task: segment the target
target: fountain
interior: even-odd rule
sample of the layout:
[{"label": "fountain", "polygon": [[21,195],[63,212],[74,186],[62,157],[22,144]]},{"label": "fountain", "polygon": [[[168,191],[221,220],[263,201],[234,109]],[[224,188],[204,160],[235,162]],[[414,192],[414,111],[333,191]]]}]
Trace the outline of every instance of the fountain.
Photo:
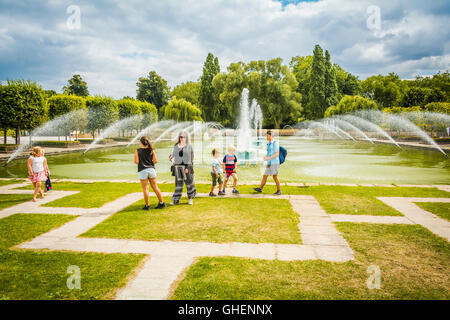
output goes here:
[{"label": "fountain", "polygon": [[172,125],[176,122],[172,120],[163,120],[151,124],[145,128],[140,131],[127,145],[127,147],[128,147],[133,144],[144,135],[149,135],[151,131],[151,130],[166,126],[167,125]]},{"label": "fountain", "polygon": [[263,115],[261,109],[256,100],[257,99],[253,99],[251,104],[249,107],[249,89],[244,88],[241,95],[240,104],[240,118],[238,127],[237,144],[237,157],[241,163],[247,163],[256,164],[256,160],[262,158],[264,150],[257,148],[261,145],[260,132],[261,134]]},{"label": "fountain", "polygon": [[85,153],[87,153],[91,148],[97,144],[102,140],[111,135],[114,131],[124,129],[122,128],[127,128],[141,122],[141,116],[139,115],[135,115],[123,119],[116,122],[111,125],[101,132],[101,134],[88,146],[84,152]]},{"label": "fountain", "polygon": [[71,129],[76,129],[76,126],[81,122],[86,119],[86,111],[83,109],[79,109],[62,115],[43,124],[37,128],[30,132],[30,139],[28,144],[23,144],[19,146],[6,162],[5,166],[17,157],[23,151],[27,148],[33,145],[32,136],[53,135],[59,135],[57,136],[65,135],[69,130],[69,135]]}]

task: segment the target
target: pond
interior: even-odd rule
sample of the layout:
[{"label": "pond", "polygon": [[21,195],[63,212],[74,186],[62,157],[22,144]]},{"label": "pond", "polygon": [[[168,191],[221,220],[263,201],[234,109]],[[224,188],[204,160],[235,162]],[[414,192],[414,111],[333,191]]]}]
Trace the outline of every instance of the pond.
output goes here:
[{"label": "pond", "polygon": [[[395,146],[382,144],[374,144],[363,142],[352,142],[340,140],[313,140],[296,137],[279,137],[280,144],[287,149],[288,153],[286,161],[280,168],[279,176],[282,182],[360,183],[429,184],[450,184],[450,160],[438,151],[417,149],[408,147],[399,148]],[[133,154],[138,145],[127,147],[119,147],[104,149],[94,149],[85,154],[75,153],[47,156],[52,178],[92,179],[137,179],[137,167],[133,161]],[[195,173],[197,181],[210,181],[211,148],[215,146],[221,146],[224,153],[228,144],[218,140],[210,142],[199,145],[194,142],[195,158]],[[159,162],[156,166],[159,180],[172,180],[168,158],[172,148],[172,142],[167,142],[156,143],[155,147]],[[240,181],[252,181],[259,180],[264,170],[264,163],[256,160],[256,164],[248,165],[242,165],[238,170]],[[6,167],[0,167],[0,177],[27,177],[26,159],[19,159],[12,162]],[[260,148],[264,149],[264,143]]]}]

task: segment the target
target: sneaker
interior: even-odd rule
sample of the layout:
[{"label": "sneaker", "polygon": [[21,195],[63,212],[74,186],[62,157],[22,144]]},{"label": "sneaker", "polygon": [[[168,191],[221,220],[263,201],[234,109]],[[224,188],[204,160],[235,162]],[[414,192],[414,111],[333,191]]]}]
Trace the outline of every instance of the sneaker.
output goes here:
[{"label": "sneaker", "polygon": [[253,188],[254,191],[259,192],[261,193],[262,191],[262,189],[260,188]]},{"label": "sneaker", "polygon": [[178,205],[179,203],[179,201],[174,201],[172,200],[170,204],[171,205]]},{"label": "sneaker", "polygon": [[211,197],[217,197],[215,196],[217,195],[212,192],[210,192],[209,195]]},{"label": "sneaker", "polygon": [[223,194],[227,194],[226,193],[225,187],[222,191]]},{"label": "sneaker", "polygon": [[279,190],[275,192],[274,195],[281,195],[281,193],[282,195],[281,190]]},{"label": "sneaker", "polygon": [[147,205],[145,205],[142,209],[142,210],[149,211],[150,209],[151,208]]},{"label": "sneaker", "polygon": [[156,208],[157,209],[161,209],[167,206],[166,205],[163,201],[163,203],[159,203]]},{"label": "sneaker", "polygon": [[193,199],[189,199],[188,203],[189,205],[193,205]]},{"label": "sneaker", "polygon": [[239,191],[237,189],[233,189],[232,193],[237,194],[239,194]]},{"label": "sneaker", "polygon": [[219,196],[223,196],[226,194],[220,191],[218,193]]}]

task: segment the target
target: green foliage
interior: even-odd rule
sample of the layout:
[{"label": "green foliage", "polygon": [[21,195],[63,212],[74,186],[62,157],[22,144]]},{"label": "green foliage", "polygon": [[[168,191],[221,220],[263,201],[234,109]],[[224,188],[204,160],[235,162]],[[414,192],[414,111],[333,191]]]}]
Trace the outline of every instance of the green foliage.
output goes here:
[{"label": "green foliage", "polygon": [[415,87],[411,87],[406,90],[401,101],[401,106],[405,108],[413,106],[420,106],[422,107],[429,103],[436,102],[443,102],[445,98],[443,93],[438,89],[425,88]]},{"label": "green foliage", "polygon": [[158,119],[158,112],[156,106],[150,103],[141,101],[137,101],[139,104],[142,114],[142,127],[146,127],[150,125],[152,123],[157,121]]},{"label": "green foliage", "polygon": [[431,112],[435,112],[442,113],[450,114],[450,102],[435,102],[431,103],[428,103],[428,104],[424,106],[424,110]]},{"label": "green foliage", "polygon": [[322,118],[327,107],[326,96],[326,83],[325,74],[327,69],[326,62],[324,57],[322,48],[318,45],[316,45],[313,55],[313,59],[311,69],[311,73],[310,77],[309,84],[308,100],[309,102],[305,111],[307,115],[310,119]]},{"label": "green foliage", "polygon": [[133,116],[142,114],[141,107],[140,109],[140,104],[138,101],[127,99],[122,99],[124,100],[119,100],[117,101],[118,111],[118,115],[119,119],[122,119],[127,118]]},{"label": "green foliage", "polygon": [[382,108],[387,108],[395,106],[399,106],[402,98],[402,92],[406,90],[407,86],[405,83],[400,80],[399,76],[394,73],[390,73],[389,75],[385,76],[381,75],[369,77],[361,83],[361,94],[363,97],[371,99],[377,102],[378,105]]},{"label": "green foliage", "polygon": [[191,103],[192,104],[198,104],[199,98],[200,83],[198,82],[194,82],[190,81],[181,84],[175,87],[172,91],[172,97],[183,99]]},{"label": "green foliage", "polygon": [[329,117],[333,115],[337,115],[342,114],[349,113],[353,112],[357,110],[368,109],[375,109],[375,110],[379,109],[376,103],[369,99],[359,96],[344,96],[341,100],[337,106],[332,106],[327,109],[325,113],[325,117]]},{"label": "green foliage", "polygon": [[71,94],[85,97],[89,96],[89,92],[88,90],[87,83],[86,82],[82,80],[81,75],[77,74],[72,77],[72,78],[68,80],[68,85],[64,86],[63,89],[64,94]]},{"label": "green foliage", "polygon": [[422,108],[420,106],[417,106],[413,107],[405,108],[401,107],[397,107],[385,108],[384,107],[383,112],[387,113],[398,114],[404,112],[418,112],[422,111]]},{"label": "green foliage", "polygon": [[48,112],[50,119],[53,119],[72,111],[82,109],[86,109],[86,104],[84,98],[78,96],[72,95],[54,95],[47,99],[48,108]]},{"label": "green foliage", "polygon": [[137,99],[141,101],[146,101],[156,106],[157,110],[159,111],[161,107],[167,104],[170,96],[170,92],[167,85],[167,81],[164,79],[154,71],[150,71],[147,77],[143,77],[139,78],[136,84],[138,88],[137,91]]},{"label": "green foliage", "polygon": [[205,121],[220,121],[219,117],[220,113],[216,107],[217,102],[214,98],[213,87],[212,83],[214,78],[220,71],[219,59],[209,52],[203,67],[203,71],[202,75],[200,79],[200,86],[198,95],[198,102],[203,114]]},{"label": "green foliage", "polygon": [[44,92],[41,87],[41,86],[34,82],[21,80],[13,81],[9,80],[6,85],[0,86],[0,107],[2,111],[0,114],[0,127],[5,128],[13,128],[32,129],[36,127],[46,120],[46,104]]},{"label": "green foliage", "polygon": [[99,129],[103,129],[107,127],[113,123],[118,120],[118,109],[116,101],[108,97],[94,96],[96,97],[90,97],[86,99],[86,105],[88,109],[88,115],[87,113],[88,123],[87,128],[92,131]]},{"label": "green foliage", "polygon": [[195,120],[202,121],[201,115],[201,111],[198,107],[183,99],[174,98],[167,105],[163,107],[164,119],[170,119],[178,121],[190,121]]},{"label": "green foliage", "polygon": [[336,78],[336,72],[331,63],[331,59],[328,50],[326,50],[325,55],[325,67],[326,65],[325,74],[325,97],[326,109],[330,106],[335,105],[340,101],[339,96]]}]

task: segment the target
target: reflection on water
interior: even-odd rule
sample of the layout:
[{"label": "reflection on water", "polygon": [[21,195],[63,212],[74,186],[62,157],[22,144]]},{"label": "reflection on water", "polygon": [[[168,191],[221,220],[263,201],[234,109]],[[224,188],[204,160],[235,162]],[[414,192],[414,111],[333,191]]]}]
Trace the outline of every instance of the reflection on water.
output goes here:
[{"label": "reflection on water", "polygon": [[[281,166],[280,175],[283,182],[331,182],[354,183],[390,183],[421,184],[450,184],[450,160],[437,151],[408,148],[400,148],[394,146],[359,142],[307,140],[295,137],[280,137],[280,144],[288,150],[287,162]],[[51,176],[56,178],[97,179],[137,179],[137,168],[133,161],[133,153],[137,146],[126,147],[97,150],[91,150],[88,154],[76,153],[51,156],[47,157],[51,172]],[[169,170],[170,166],[168,157],[172,149],[171,143],[159,143],[155,146],[158,159],[157,170],[159,180],[172,180]],[[210,146],[203,146],[203,163],[201,163],[202,155],[196,154],[196,180],[209,181],[210,177]],[[0,177],[26,177],[27,173],[26,164],[26,159],[12,161],[7,167],[0,167]],[[260,179],[263,164],[262,160],[255,166],[243,166],[238,170],[241,180],[251,181]]]}]

